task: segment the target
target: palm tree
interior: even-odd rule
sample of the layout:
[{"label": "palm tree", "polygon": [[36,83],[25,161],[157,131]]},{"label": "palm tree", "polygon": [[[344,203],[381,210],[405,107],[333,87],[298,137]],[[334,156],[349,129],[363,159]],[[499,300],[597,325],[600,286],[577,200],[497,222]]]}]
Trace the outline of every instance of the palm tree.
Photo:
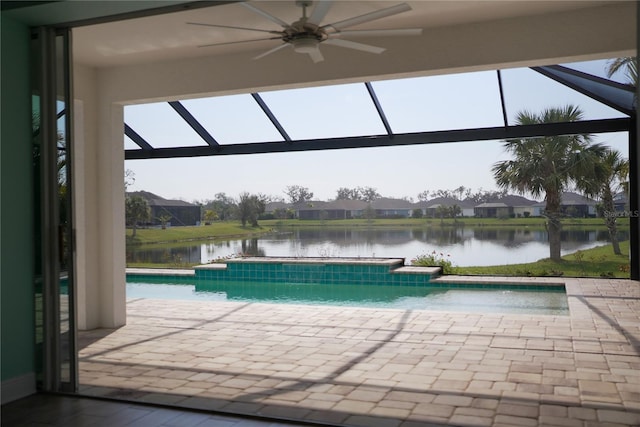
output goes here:
[{"label": "palm tree", "polygon": [[[505,190],[514,190],[522,195],[530,192],[535,198],[544,195],[546,202],[545,215],[547,219],[551,259],[559,261],[561,257],[561,194],[570,188],[572,184],[594,173],[596,161],[604,154],[605,147],[599,144],[591,144],[591,137],[587,134],[577,134],[507,140],[504,145],[505,150],[512,154],[515,159],[497,162],[492,168],[497,184]],[[582,113],[577,106],[568,105],[560,108],[548,108],[537,114],[527,111],[518,112],[516,124],[523,125],[578,121],[582,119]]]},{"label": "palm tree", "polygon": [[624,189],[626,185],[629,171],[629,164],[628,160],[624,159],[618,150],[608,149],[600,160],[596,166],[596,173],[585,180],[580,181],[576,184],[583,192],[589,196],[598,196],[601,200],[602,215],[608,230],[610,240],[613,247],[614,254],[621,255],[620,247],[617,237],[617,217],[613,198],[614,192],[620,189]]},{"label": "palm tree", "polygon": [[608,77],[612,77],[615,74],[619,72],[624,72],[627,78],[627,83],[636,86],[638,81],[637,58],[635,57],[619,57],[621,58],[616,58],[608,62],[606,71]]}]

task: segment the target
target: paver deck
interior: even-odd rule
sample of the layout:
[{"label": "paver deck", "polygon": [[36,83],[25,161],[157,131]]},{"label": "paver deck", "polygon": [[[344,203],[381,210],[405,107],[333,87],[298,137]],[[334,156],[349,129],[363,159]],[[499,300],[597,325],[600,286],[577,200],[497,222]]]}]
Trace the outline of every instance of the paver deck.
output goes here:
[{"label": "paver deck", "polygon": [[[80,333],[80,380],[82,393],[211,410],[349,426],[415,426],[436,425],[483,426],[640,426],[640,282],[626,280],[564,279],[569,297],[570,316],[488,314],[225,302],[183,301],[137,299],[128,301],[128,324],[116,330],[99,329]],[[537,278],[521,278],[522,282],[545,281]]]}]

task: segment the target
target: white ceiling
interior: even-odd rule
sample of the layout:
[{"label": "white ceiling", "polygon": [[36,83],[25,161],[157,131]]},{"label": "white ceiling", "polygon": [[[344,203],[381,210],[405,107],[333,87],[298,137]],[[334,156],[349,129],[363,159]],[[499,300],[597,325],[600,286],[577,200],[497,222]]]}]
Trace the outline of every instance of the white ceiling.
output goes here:
[{"label": "white ceiling", "polygon": [[[74,61],[96,67],[108,67],[174,60],[184,58],[211,57],[239,53],[251,57],[275,47],[281,42],[277,40],[252,42],[210,47],[197,47],[204,44],[234,42],[265,37],[265,33],[233,29],[227,29],[188,25],[187,21],[275,30],[281,29],[276,24],[239,4],[225,4],[216,6],[75,28],[73,33],[74,39]],[[408,1],[413,10],[351,28],[356,29],[417,28],[426,29],[491,21],[523,16],[542,15],[615,3],[611,1],[529,1],[525,0],[507,1]],[[334,1],[322,24],[334,22],[394,5],[400,2],[378,1]],[[254,1],[260,8],[287,22],[293,22],[301,16],[301,9],[292,1]],[[370,38],[358,37],[359,42],[385,47],[390,41],[383,38]],[[322,49],[342,49],[333,45]],[[372,55],[356,51],[353,55]]]}]

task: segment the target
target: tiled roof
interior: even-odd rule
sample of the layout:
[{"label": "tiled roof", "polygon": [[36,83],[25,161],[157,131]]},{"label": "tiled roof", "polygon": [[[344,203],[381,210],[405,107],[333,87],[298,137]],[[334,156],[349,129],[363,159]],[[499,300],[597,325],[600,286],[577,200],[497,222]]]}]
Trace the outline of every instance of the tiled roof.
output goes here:
[{"label": "tiled roof", "polygon": [[522,196],[516,195],[508,195],[498,198],[489,199],[486,203],[503,203],[508,206],[530,206],[538,203],[537,201],[528,199]]},{"label": "tiled roof", "polygon": [[477,208],[503,208],[508,207],[508,205],[502,202],[496,202],[492,203],[484,203],[474,206]]},{"label": "tiled roof", "polygon": [[368,203],[360,200],[338,199],[328,203],[329,206],[331,206],[331,209],[341,209],[354,211],[358,210],[362,210],[367,209]]},{"label": "tiled roof", "polygon": [[375,209],[413,209],[413,204],[408,201],[403,199],[383,198],[379,198],[371,201],[371,206]]},{"label": "tiled roof", "polygon": [[455,205],[459,206],[461,208],[473,208],[476,204],[475,202],[468,200],[459,200],[454,198],[448,197],[439,197],[425,202],[421,202],[420,205],[424,208],[428,209],[435,208],[442,206],[449,207]]},{"label": "tiled roof", "polygon": [[[564,206],[576,206],[578,205],[595,206],[596,202],[593,200],[576,193],[572,192],[563,192],[561,200],[562,200],[561,205]],[[534,206],[541,207],[546,207],[546,201],[542,201],[535,204]]]},{"label": "tiled roof", "polygon": [[594,205],[597,203],[593,200],[576,193],[572,192],[564,192],[562,195],[562,205]]},{"label": "tiled roof", "polygon": [[145,191],[128,192],[127,195],[132,196],[139,196],[143,198],[148,202],[149,206],[197,206],[195,204],[180,200],[175,200],[165,199],[153,193]]},{"label": "tiled roof", "polygon": [[277,202],[270,202],[266,204],[265,209],[266,212],[271,212],[276,210],[277,209],[287,209],[291,207],[291,204],[285,202],[281,202],[279,201]]}]

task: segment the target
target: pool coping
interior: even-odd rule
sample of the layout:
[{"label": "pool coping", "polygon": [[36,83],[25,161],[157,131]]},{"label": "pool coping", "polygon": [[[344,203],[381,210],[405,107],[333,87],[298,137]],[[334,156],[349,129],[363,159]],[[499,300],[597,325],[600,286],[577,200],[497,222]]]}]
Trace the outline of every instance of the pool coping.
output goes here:
[{"label": "pool coping", "polygon": [[[332,265],[356,264],[361,265],[385,265],[392,266],[397,265],[404,266],[405,258],[377,258],[369,257],[365,258],[355,257],[239,257],[237,258],[231,258],[225,261],[227,263],[243,263],[276,264],[284,263],[291,264],[309,264]],[[197,266],[196,270],[203,266]]]},{"label": "pool coping", "polygon": [[[472,276],[450,275],[442,275],[431,279],[431,283],[443,283],[466,284],[475,285],[479,284],[514,285],[529,285],[533,284],[543,286],[565,286],[567,279],[576,279],[574,278],[544,277],[537,276],[524,278],[520,276]],[[168,276],[176,276],[187,277],[196,275],[196,269],[211,270],[219,270],[226,269],[227,265],[224,263],[213,263],[198,266],[193,269],[172,269],[150,268],[126,268],[126,275],[133,275]],[[433,274],[439,271],[439,267],[403,266],[389,272],[392,274]]]},{"label": "pool coping", "polygon": [[[449,287],[458,288],[462,287],[502,289],[543,290],[548,287],[557,290],[563,289],[569,297],[571,295],[567,286],[567,278],[549,277],[490,276],[470,276],[448,275],[433,277],[441,269],[438,267],[403,266],[388,272],[392,274],[423,274],[432,276],[428,283],[420,286],[429,287]],[[207,270],[221,270],[226,269],[227,265],[223,263],[216,263],[199,266],[194,269],[127,268],[125,274],[135,276],[153,276],[171,278],[197,278],[196,269]],[[281,260],[285,258],[277,258]]]}]

